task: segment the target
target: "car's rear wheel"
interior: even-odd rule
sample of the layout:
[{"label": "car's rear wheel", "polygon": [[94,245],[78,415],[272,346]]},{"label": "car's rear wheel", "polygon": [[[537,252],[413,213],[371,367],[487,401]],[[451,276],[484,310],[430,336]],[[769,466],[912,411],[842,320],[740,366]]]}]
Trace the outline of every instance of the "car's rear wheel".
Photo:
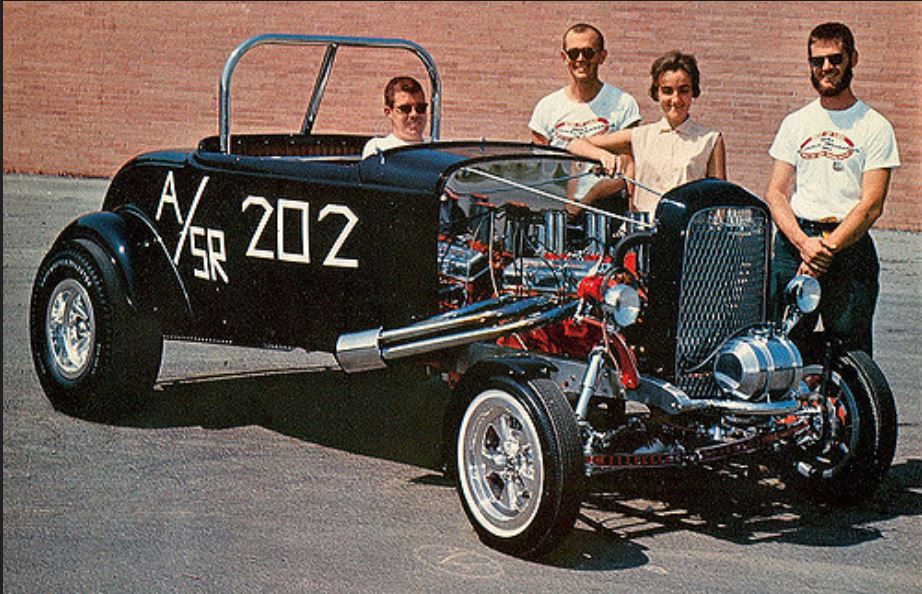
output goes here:
[{"label": "car's rear wheel", "polygon": [[456,470],[458,474],[458,490],[465,511],[482,541],[501,551],[525,557],[537,557],[554,549],[570,532],[575,522],[583,496],[584,466],[575,415],[557,385],[547,379],[535,379],[521,383],[504,376],[489,379],[472,398],[461,419],[456,444]]},{"label": "car's rear wheel", "polygon": [[162,337],[156,317],[136,311],[129,303],[115,266],[102,248],[86,239],[63,244],[47,255],[39,268],[33,288],[30,309],[30,335],[34,365],[42,387],[55,408],[64,412],[95,418],[112,416],[132,410],[139,402],[139,396],[151,389],[159,370],[162,354]]}]

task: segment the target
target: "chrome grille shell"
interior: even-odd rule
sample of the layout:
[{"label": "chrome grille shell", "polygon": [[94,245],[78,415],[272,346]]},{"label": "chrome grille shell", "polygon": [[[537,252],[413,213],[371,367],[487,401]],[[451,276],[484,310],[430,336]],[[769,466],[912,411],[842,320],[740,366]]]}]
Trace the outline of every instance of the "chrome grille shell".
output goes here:
[{"label": "chrome grille shell", "polygon": [[710,365],[701,366],[725,340],[740,329],[765,320],[771,221],[765,209],[746,206],[719,206],[699,210],[691,216],[686,227],[679,294],[676,332],[675,383],[692,398],[711,397],[717,393],[717,387],[712,377]]}]

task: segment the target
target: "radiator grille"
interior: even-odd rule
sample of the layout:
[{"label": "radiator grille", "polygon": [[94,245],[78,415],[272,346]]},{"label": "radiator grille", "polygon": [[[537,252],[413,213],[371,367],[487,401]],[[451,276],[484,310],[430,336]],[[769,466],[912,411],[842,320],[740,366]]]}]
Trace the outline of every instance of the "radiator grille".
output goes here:
[{"label": "radiator grille", "polygon": [[716,391],[708,364],[696,373],[687,371],[702,363],[730,335],[745,326],[764,320],[769,230],[770,223],[764,211],[754,208],[721,207],[698,211],[688,223],[679,299],[676,357],[676,384],[691,397],[713,396]]}]

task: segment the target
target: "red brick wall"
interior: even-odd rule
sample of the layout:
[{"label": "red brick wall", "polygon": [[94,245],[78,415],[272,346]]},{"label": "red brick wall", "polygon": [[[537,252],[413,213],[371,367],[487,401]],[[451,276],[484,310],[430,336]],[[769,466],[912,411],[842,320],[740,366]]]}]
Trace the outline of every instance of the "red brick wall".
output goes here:
[{"label": "red brick wall", "polygon": [[[569,24],[585,20],[603,29],[611,56],[602,68],[602,77],[636,96],[646,121],[659,118],[658,107],[646,94],[651,61],[673,47],[696,54],[701,68],[703,93],[692,110],[703,123],[719,128],[726,138],[730,179],[762,195],[770,168],[768,148],[782,116],[814,98],[805,63],[805,37],[813,26],[828,19],[845,21],[856,35],[860,58],[853,87],[858,95],[889,118],[896,130],[903,166],[895,173],[881,227],[922,230],[922,113],[917,86],[922,77],[922,3],[906,2],[281,2],[3,2],[3,171],[110,176],[135,153],[161,148],[194,146],[202,136],[217,134],[218,77],[230,50],[248,37],[265,32],[404,37],[424,45],[438,64],[443,84],[442,138],[530,139],[526,124],[536,100],[567,82],[558,52],[561,34]],[[313,48],[257,48],[243,59],[233,80],[233,130],[288,132],[298,130],[321,52]],[[408,72],[425,80],[425,73],[409,52],[342,51],[316,126],[317,131],[384,133],[387,128],[380,109],[382,84],[393,74]]]}]

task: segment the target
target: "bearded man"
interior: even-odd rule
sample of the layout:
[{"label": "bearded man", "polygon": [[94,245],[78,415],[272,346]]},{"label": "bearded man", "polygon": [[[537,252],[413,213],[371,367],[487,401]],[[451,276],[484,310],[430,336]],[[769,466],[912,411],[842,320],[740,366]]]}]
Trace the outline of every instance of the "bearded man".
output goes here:
[{"label": "bearded man", "polygon": [[807,274],[818,278],[823,292],[819,309],[799,324],[794,338],[806,353],[822,352],[814,331],[819,315],[826,340],[836,340],[848,350],[862,350],[872,356],[872,322],[879,289],[879,261],[869,230],[882,213],[892,170],[901,164],[892,126],[883,116],[858,99],[850,87],[858,57],[852,32],[842,23],[825,23],[814,28],[808,37],[807,54],[810,79],[819,97],[808,105],[788,115],[781,124],[769,153],[775,162],[765,196],[777,228],[772,267],[772,289],[777,315],[785,285],[796,274]]}]

